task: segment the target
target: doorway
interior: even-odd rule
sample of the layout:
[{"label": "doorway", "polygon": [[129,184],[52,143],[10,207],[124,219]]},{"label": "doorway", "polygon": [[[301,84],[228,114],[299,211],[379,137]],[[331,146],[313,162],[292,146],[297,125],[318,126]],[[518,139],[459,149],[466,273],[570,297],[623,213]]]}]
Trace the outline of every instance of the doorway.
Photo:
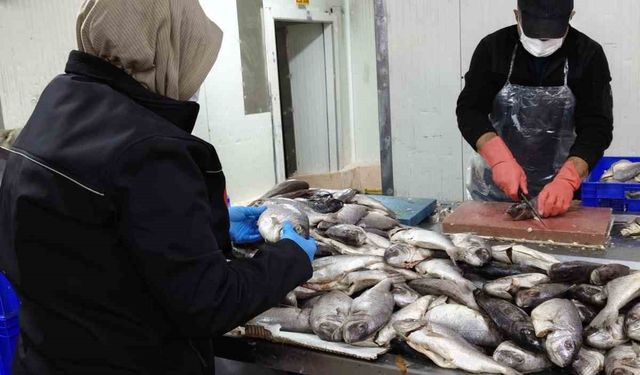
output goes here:
[{"label": "doorway", "polygon": [[337,19],[333,14],[322,12],[315,16],[307,11],[300,13],[295,10],[279,11],[269,8],[264,8],[265,28],[265,45],[267,52],[267,68],[271,94],[275,163],[276,176],[279,181],[299,175],[323,174],[336,171],[338,164],[338,114],[335,41],[334,36]]}]

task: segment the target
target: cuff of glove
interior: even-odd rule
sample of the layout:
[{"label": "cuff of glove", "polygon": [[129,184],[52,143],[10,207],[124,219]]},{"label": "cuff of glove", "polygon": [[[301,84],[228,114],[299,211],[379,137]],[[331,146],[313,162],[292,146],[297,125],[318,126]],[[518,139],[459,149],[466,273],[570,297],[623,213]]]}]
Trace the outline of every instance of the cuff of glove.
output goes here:
[{"label": "cuff of glove", "polygon": [[509,162],[515,159],[508,147],[500,137],[495,137],[487,142],[482,148],[479,152],[480,154],[488,164],[490,168],[494,168],[497,165],[505,162]]},{"label": "cuff of glove", "polygon": [[562,166],[554,180],[564,181],[570,184],[574,191],[577,191],[580,187],[582,183],[582,179],[579,174],[575,166],[572,161],[568,161]]}]

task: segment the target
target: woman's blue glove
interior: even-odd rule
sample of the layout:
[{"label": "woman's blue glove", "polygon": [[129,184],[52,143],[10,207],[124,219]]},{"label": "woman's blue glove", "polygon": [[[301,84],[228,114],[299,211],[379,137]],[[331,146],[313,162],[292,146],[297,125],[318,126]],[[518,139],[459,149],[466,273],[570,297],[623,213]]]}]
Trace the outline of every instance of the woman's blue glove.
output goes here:
[{"label": "woman's blue glove", "polygon": [[291,240],[297,244],[307,255],[311,261],[313,261],[317,250],[317,243],[313,238],[307,239],[302,236],[297,232],[295,230],[290,222],[284,222],[281,234],[281,240],[287,239]]},{"label": "woman's blue glove", "polygon": [[230,231],[229,231],[232,242],[239,244],[244,244],[257,242],[262,240],[262,236],[259,232],[257,222],[260,216],[268,208],[264,207],[229,207]]}]

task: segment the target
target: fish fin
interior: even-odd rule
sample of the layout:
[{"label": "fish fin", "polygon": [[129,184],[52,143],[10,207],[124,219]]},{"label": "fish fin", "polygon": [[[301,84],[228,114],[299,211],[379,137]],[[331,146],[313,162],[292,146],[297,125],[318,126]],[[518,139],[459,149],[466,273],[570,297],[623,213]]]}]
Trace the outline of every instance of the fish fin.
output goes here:
[{"label": "fish fin", "polygon": [[618,317],[618,311],[612,311],[606,307],[601,310],[599,314],[593,319],[588,328],[594,328],[598,329],[610,326],[615,322]]},{"label": "fish fin", "polygon": [[457,369],[457,367],[453,362],[451,358],[446,358],[432,351],[426,349],[422,349],[421,352],[430,359],[438,366],[442,368],[453,369]]}]

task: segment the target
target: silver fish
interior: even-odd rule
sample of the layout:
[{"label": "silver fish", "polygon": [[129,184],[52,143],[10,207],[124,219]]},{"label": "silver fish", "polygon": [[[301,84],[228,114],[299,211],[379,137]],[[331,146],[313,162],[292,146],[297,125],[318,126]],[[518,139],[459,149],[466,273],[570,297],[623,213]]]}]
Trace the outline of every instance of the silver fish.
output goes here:
[{"label": "silver fish", "polygon": [[625,332],[624,325],[625,319],[624,315],[619,315],[612,323],[600,328],[587,328],[585,340],[587,344],[595,348],[606,350],[625,343],[629,340]]},{"label": "silver fish", "polygon": [[531,316],[537,337],[546,337],[545,348],[550,360],[558,366],[563,368],[572,364],[579,351],[582,346],[583,338],[583,334],[582,323],[578,311],[571,301],[563,299],[552,299],[541,304],[532,311]]},{"label": "silver fish", "polygon": [[490,261],[492,256],[491,249],[483,238],[469,234],[453,234],[451,237],[453,244],[459,249],[455,260],[458,260],[476,267],[482,267]]},{"label": "silver fish", "polygon": [[334,191],[330,191],[331,195],[332,193],[333,198],[341,201],[345,203],[351,200],[358,194],[357,190],[350,188]]},{"label": "silver fish", "polygon": [[343,333],[343,325],[348,315],[353,302],[352,298],[339,291],[333,291],[319,298],[311,311],[310,318],[311,327],[314,333],[323,340],[337,342],[342,341]]},{"label": "silver fish", "polygon": [[303,310],[286,306],[285,308],[273,308],[259,315],[247,323],[246,325],[273,326],[279,326],[282,331],[305,333],[312,333],[310,322],[310,310],[308,309]]},{"label": "silver fish", "polygon": [[606,304],[607,297],[603,287],[586,284],[574,285],[569,291],[569,295],[573,298],[586,304],[600,307]]},{"label": "silver fish", "polygon": [[640,341],[640,303],[636,303],[627,313],[625,319],[625,331],[628,337],[636,341]]},{"label": "silver fish", "polygon": [[369,212],[366,216],[361,219],[358,223],[359,226],[365,228],[372,228],[384,231],[388,231],[399,226],[398,221],[390,217],[377,212]]},{"label": "silver fish", "polygon": [[552,367],[553,365],[544,354],[527,350],[520,347],[510,341],[505,341],[496,348],[493,354],[493,359],[524,374],[540,372]]},{"label": "silver fish", "polygon": [[606,264],[608,265],[603,265],[592,271],[590,277],[590,282],[595,285],[605,285],[610,282],[620,277],[628,276],[630,273],[630,268],[627,266],[619,264]]},{"label": "silver fish", "polygon": [[572,364],[572,369],[574,374],[579,375],[596,375],[601,373],[604,369],[605,359],[604,355],[596,350],[583,347],[579,352],[577,358]]},{"label": "silver fish", "polygon": [[347,318],[344,325],[343,334],[344,341],[349,344],[362,341],[379,331],[388,321],[392,314],[395,303],[390,290],[392,283],[390,280],[386,280],[366,291],[354,300]]},{"label": "silver fish", "polygon": [[368,211],[366,207],[354,204],[345,204],[342,209],[335,213],[328,215],[325,221],[334,224],[349,224],[354,225],[358,223],[363,217],[367,215]]},{"label": "silver fish", "polygon": [[454,304],[444,304],[439,306],[429,309],[424,318],[425,321],[443,326],[456,332],[470,343],[478,346],[485,347],[494,348],[500,344],[502,340],[502,336],[494,324],[479,312],[462,305]]},{"label": "silver fish", "polygon": [[625,226],[622,230],[621,228],[620,234],[624,237],[632,237],[639,236],[640,234],[640,217],[636,218]]},{"label": "silver fish", "polygon": [[511,264],[515,264],[535,267],[543,270],[548,271],[552,265],[559,262],[559,260],[551,255],[520,245],[501,245],[492,247],[492,254],[494,259],[500,262]]},{"label": "silver fish", "polygon": [[393,324],[398,321],[409,320],[419,320],[423,318],[430,305],[437,297],[428,295],[418,299],[413,303],[405,307],[392,315],[388,323],[379,331],[375,340],[376,344],[381,347],[388,346],[391,341],[398,335],[393,327]]},{"label": "silver fish", "polygon": [[396,322],[394,327],[399,334],[406,338],[408,345],[433,361],[439,367],[450,369],[458,369],[474,373],[484,373],[513,375],[520,373],[498,362],[481,352],[454,331],[436,324],[411,321]]},{"label": "silver fish", "polygon": [[391,242],[386,238],[377,234],[369,232],[366,232],[367,241],[366,242],[371,245],[380,248],[384,249],[388,249],[391,245]]},{"label": "silver fish", "polygon": [[339,241],[329,238],[324,238],[322,241],[336,249],[340,254],[345,255],[359,256],[366,255],[382,257],[384,255],[385,249],[366,243],[360,246],[351,246]]},{"label": "silver fish", "polygon": [[403,243],[426,249],[447,251],[453,251],[457,249],[451,240],[442,234],[436,232],[418,228],[402,228],[391,233],[391,241],[394,243]]},{"label": "silver fish", "polygon": [[560,297],[566,293],[571,288],[571,284],[553,283],[548,284],[540,284],[529,289],[524,289],[517,292],[515,298],[516,305],[523,308],[533,308],[548,300]]},{"label": "silver fish", "polygon": [[521,289],[531,288],[537,285],[550,282],[550,281],[547,275],[536,273],[531,273],[529,274],[524,274],[500,278],[485,284],[484,291],[488,294],[497,297],[510,300],[514,297],[512,296]]},{"label": "silver fish", "polygon": [[330,228],[325,232],[326,236],[330,238],[341,242],[348,245],[355,246],[362,246],[367,240],[367,235],[365,231],[361,228],[353,225],[345,224],[340,224],[334,226]]},{"label": "silver fish", "polygon": [[613,349],[606,354],[605,361],[605,375],[640,375],[640,350],[636,344],[632,345],[621,345]]},{"label": "silver fish", "polygon": [[320,290],[315,290],[307,288],[302,286],[297,286],[293,291],[297,300],[305,300],[310,299],[314,297],[319,296],[327,292]]},{"label": "silver fish", "polygon": [[411,269],[421,262],[432,257],[434,252],[431,250],[419,248],[405,243],[396,243],[385,250],[384,258],[387,263],[395,267]]},{"label": "silver fish", "polygon": [[420,298],[420,294],[404,283],[394,285],[392,289],[392,293],[396,306],[400,308],[403,308],[411,304]]},{"label": "silver fish", "polygon": [[383,262],[383,257],[372,256],[352,255],[338,255],[340,256],[335,256],[316,259],[312,264],[313,270],[314,270],[312,278],[306,282],[311,284],[318,283],[323,283],[340,280],[349,273],[354,271],[363,269],[372,264]]},{"label": "silver fish", "polygon": [[624,277],[618,278],[608,283],[605,288],[605,292],[607,296],[607,303],[603,309],[594,319],[589,326],[592,328],[600,328],[611,325],[618,318],[619,310],[632,300],[640,296],[640,273],[636,273]]},{"label": "silver fish", "polygon": [[367,269],[372,270],[380,270],[385,272],[389,274],[389,276],[400,276],[408,281],[418,279],[423,277],[415,272],[407,269],[401,268],[397,268],[389,265],[383,262],[384,263],[378,263],[367,266]]},{"label": "silver fish", "polygon": [[350,199],[349,203],[357,204],[363,206],[367,207],[374,210],[379,210],[385,212],[388,217],[394,218],[396,217],[394,212],[375,199],[365,195],[357,194],[351,199]]},{"label": "silver fish", "polygon": [[591,307],[577,300],[573,299],[571,301],[578,310],[579,313],[583,324],[591,322],[596,315],[597,315],[597,311],[595,310]]},{"label": "silver fish", "polygon": [[460,285],[465,285],[469,290],[474,290],[475,286],[463,276],[462,271],[449,260],[445,259],[430,259],[422,262],[416,266],[416,270],[419,274],[434,278],[436,278],[454,281]]},{"label": "silver fish", "polygon": [[309,189],[309,184],[304,181],[295,180],[291,179],[293,180],[288,180],[276,185],[261,197],[261,199],[266,199],[289,193],[301,190],[305,190]]},{"label": "silver fish", "polygon": [[620,164],[614,165],[613,170],[613,179],[619,182],[625,182],[633,179],[637,177],[640,173],[640,163],[626,163],[624,164]]},{"label": "silver fish", "polygon": [[465,285],[461,285],[449,280],[435,279],[420,279],[409,282],[409,286],[422,295],[445,295],[456,301],[473,309],[478,310],[479,308],[476,302],[472,291]]},{"label": "silver fish", "polygon": [[309,219],[305,214],[294,206],[289,204],[273,204],[268,206],[267,210],[262,214],[258,220],[258,227],[260,233],[266,242],[275,243],[280,240],[283,225],[286,221],[291,223],[296,232],[305,237],[309,237]]}]

